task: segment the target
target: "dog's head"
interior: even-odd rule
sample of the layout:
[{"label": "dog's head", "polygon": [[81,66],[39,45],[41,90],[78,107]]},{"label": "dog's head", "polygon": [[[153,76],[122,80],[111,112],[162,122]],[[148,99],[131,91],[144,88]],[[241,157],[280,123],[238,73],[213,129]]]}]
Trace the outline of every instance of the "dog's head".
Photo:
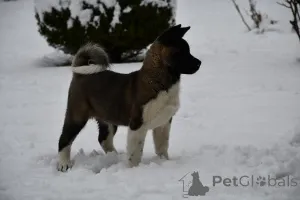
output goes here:
[{"label": "dog's head", "polygon": [[164,32],[154,41],[162,45],[161,52],[161,56],[163,63],[171,67],[179,73],[182,74],[192,74],[196,73],[199,69],[201,64],[200,60],[191,55],[189,45],[186,40],[183,39],[183,37],[190,27],[183,27],[179,24],[168,29]]}]

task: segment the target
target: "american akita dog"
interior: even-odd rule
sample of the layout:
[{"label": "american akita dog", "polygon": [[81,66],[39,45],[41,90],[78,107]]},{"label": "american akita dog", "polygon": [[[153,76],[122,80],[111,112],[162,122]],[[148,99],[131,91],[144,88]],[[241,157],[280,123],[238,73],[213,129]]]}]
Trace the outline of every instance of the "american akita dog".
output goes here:
[{"label": "american akita dog", "polygon": [[181,74],[194,74],[200,68],[201,62],[200,60],[191,55],[189,45],[183,37],[190,27],[183,27],[179,24],[168,29],[161,34],[153,43],[147,52],[141,69],[127,74],[122,74],[108,70],[110,65],[108,56],[102,48],[94,44],[88,44],[79,49],[73,60],[72,66],[73,76],[69,88],[67,106],[62,133],[59,139],[58,149],[59,153],[59,159],[57,167],[58,171],[66,171],[73,166],[70,157],[71,146],[76,137],[85,125],[89,119],[93,118],[97,121],[99,132],[98,140],[104,151],[106,152],[116,151],[113,142],[113,138],[117,130],[117,126],[128,126],[127,145],[127,154],[130,167],[137,166],[141,160],[146,134],[148,130],[153,130],[153,136],[155,151],[158,156],[168,159],[169,134],[172,118],[179,108],[179,92],[180,78]]}]

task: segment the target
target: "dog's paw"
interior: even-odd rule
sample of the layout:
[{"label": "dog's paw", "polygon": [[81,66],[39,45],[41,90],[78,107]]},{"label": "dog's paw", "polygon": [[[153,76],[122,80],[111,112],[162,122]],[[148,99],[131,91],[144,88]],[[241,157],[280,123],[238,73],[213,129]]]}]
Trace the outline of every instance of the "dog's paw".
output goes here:
[{"label": "dog's paw", "polygon": [[72,168],[73,164],[73,162],[69,160],[70,161],[59,161],[57,164],[57,170],[63,172],[65,172]]},{"label": "dog's paw", "polygon": [[129,157],[128,160],[128,164],[129,168],[137,167],[141,161],[141,159],[134,157]]},{"label": "dog's paw", "polygon": [[169,157],[168,152],[162,152],[164,153],[158,152],[156,152],[156,153],[159,158],[169,160]]}]

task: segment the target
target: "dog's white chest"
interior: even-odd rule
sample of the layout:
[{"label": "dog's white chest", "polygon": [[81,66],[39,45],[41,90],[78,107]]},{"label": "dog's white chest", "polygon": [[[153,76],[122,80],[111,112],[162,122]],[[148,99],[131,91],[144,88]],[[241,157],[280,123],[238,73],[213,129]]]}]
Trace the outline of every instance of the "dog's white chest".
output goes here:
[{"label": "dog's white chest", "polygon": [[150,129],[158,127],[165,124],[171,117],[175,115],[180,106],[179,95],[180,88],[179,87],[179,82],[175,84],[167,91],[161,91],[155,99],[153,99],[147,103],[144,107],[143,114],[143,119],[146,126],[146,127]]}]

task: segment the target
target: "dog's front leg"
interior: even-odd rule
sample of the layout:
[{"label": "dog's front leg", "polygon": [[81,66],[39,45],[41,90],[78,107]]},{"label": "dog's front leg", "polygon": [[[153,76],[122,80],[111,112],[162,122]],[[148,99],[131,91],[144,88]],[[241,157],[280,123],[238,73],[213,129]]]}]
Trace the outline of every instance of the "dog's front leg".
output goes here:
[{"label": "dog's front leg", "polygon": [[147,131],[147,129],[143,126],[142,109],[142,108],[134,106],[132,110],[131,118],[128,130],[127,141],[127,149],[128,163],[130,167],[132,167],[137,166],[140,162],[142,157],[145,139]]},{"label": "dog's front leg", "polygon": [[139,165],[140,162],[142,157],[145,139],[147,131],[147,129],[145,129],[142,127],[136,130],[132,130],[131,128],[128,129],[127,144],[127,148],[128,162],[130,167],[133,167]]},{"label": "dog's front leg", "polygon": [[161,126],[154,129],[153,130],[153,138],[155,150],[155,153],[162,158],[163,157],[168,160],[169,158],[168,154],[169,140],[169,136],[171,125],[172,117],[166,124]]}]

